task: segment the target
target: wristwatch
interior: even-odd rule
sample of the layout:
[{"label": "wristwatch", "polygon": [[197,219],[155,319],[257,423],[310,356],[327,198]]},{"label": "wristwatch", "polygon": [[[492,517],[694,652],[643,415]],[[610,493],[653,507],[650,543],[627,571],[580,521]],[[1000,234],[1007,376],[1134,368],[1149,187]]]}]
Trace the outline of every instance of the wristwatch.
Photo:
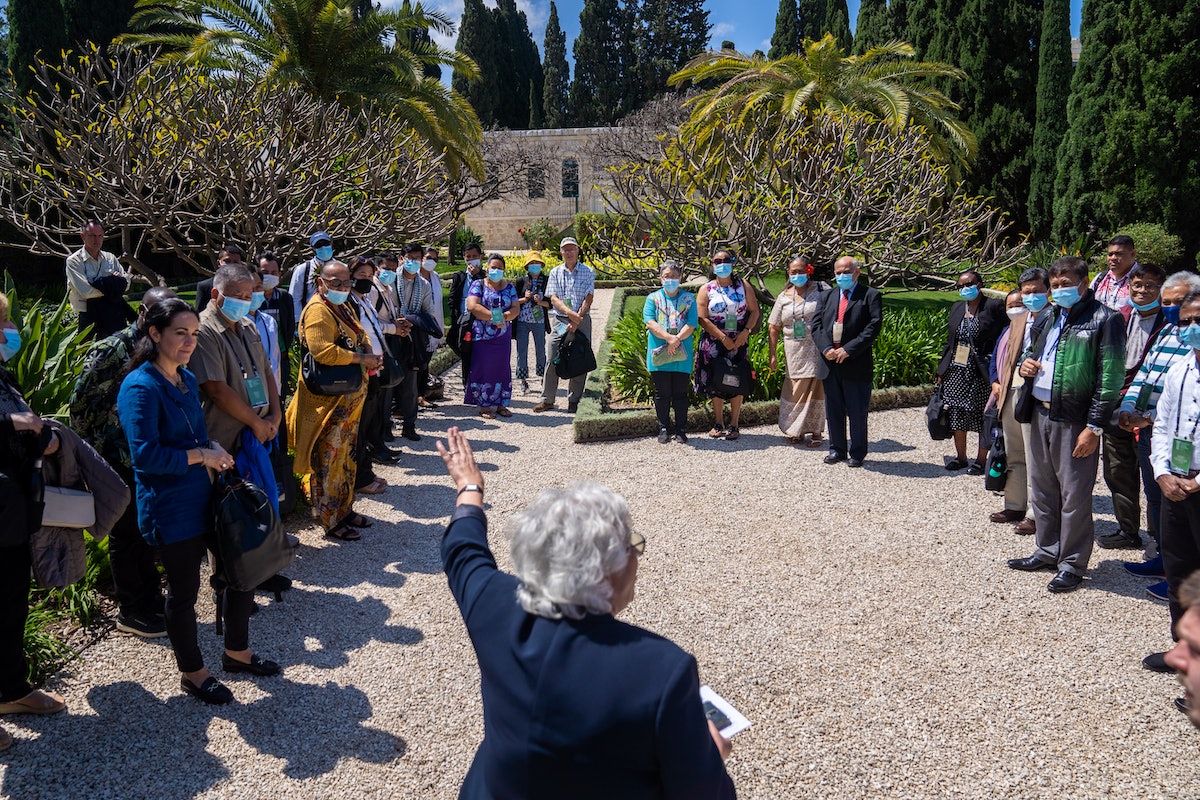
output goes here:
[{"label": "wristwatch", "polygon": [[478,492],[482,495],[484,491],[482,486],[472,483],[470,483],[462,487],[458,492],[460,496],[464,493],[470,491]]},{"label": "wristwatch", "polygon": [[1087,428],[1096,435],[1099,436],[1103,434],[1103,429],[1099,426],[1088,424]]}]

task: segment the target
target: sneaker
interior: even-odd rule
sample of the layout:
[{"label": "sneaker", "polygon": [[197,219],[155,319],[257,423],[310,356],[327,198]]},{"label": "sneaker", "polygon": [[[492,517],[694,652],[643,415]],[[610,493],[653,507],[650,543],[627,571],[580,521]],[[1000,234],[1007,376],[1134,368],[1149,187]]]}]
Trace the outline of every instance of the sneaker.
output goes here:
[{"label": "sneaker", "polygon": [[1142,548],[1143,546],[1140,533],[1131,533],[1119,530],[1113,533],[1103,535],[1096,538],[1096,543],[1102,548],[1110,549],[1129,548]]},{"label": "sneaker", "polygon": [[660,444],[665,444],[669,442],[671,437],[667,429],[661,427],[658,433],[657,440]]},{"label": "sneaker", "polygon": [[679,431],[674,435],[674,439],[676,443],[683,444],[687,444],[688,440],[686,433]]},{"label": "sneaker", "polygon": [[140,616],[129,616],[118,614],[116,626],[117,630],[139,636],[148,639],[161,638],[166,636],[167,632],[164,619],[156,617],[152,618]]},{"label": "sneaker", "polygon": [[1123,562],[1123,566],[1126,571],[1131,574],[1140,577],[1144,577],[1165,579],[1165,573],[1161,556],[1157,556],[1152,559],[1142,562]]},{"label": "sneaker", "polygon": [[1146,588],[1147,594],[1151,597],[1163,601],[1169,601],[1168,590],[1168,585],[1167,581],[1163,581],[1151,585]]}]

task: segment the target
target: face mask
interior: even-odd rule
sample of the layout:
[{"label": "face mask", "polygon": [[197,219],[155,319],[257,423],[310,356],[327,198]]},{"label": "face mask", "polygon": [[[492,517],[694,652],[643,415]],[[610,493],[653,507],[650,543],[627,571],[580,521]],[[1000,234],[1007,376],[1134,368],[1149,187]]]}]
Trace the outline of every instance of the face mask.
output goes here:
[{"label": "face mask", "polygon": [[492,282],[497,283],[504,279],[505,273],[503,269],[489,269],[487,273],[488,277]]},{"label": "face mask", "polygon": [[392,286],[396,281],[397,276],[395,271],[391,270],[382,270],[378,276],[380,283],[386,286]]},{"label": "face mask", "polygon": [[723,263],[715,265],[714,266],[713,270],[715,275],[720,278],[727,278],[732,274],[733,268],[732,264]]},{"label": "face mask", "polygon": [[332,304],[337,305],[341,305],[348,299],[349,291],[342,291],[328,290],[326,296],[326,300]]},{"label": "face mask", "polygon": [[1034,293],[1022,296],[1022,301],[1026,308],[1035,313],[1039,312],[1047,305],[1048,299],[1047,293]]},{"label": "face mask", "polygon": [[1180,310],[1180,306],[1162,306],[1162,312],[1166,321],[1171,324],[1176,325],[1178,324]]},{"label": "face mask", "polygon": [[1181,343],[1185,346],[1195,350],[1200,348],[1200,324],[1196,323],[1192,323],[1186,327],[1177,328],[1177,335]]},{"label": "face mask", "polygon": [[361,278],[355,280],[353,288],[356,293],[365,294],[373,288],[373,281],[368,278]]},{"label": "face mask", "polygon": [[663,279],[662,284],[664,290],[670,295],[674,295],[680,288],[680,279]]},{"label": "face mask", "polygon": [[435,270],[437,263],[436,259],[426,259],[422,261],[422,266],[425,271],[432,272]]},{"label": "face mask", "polygon": [[224,297],[220,310],[223,316],[228,320],[235,323],[244,317],[251,309],[252,301],[229,297]]},{"label": "face mask", "polygon": [[1027,314],[1026,308],[1022,307],[1017,308],[1008,308],[1006,311],[1008,318],[1013,321]]},{"label": "face mask", "polygon": [[973,284],[969,286],[961,287],[959,290],[960,297],[969,302],[974,300],[979,296],[980,292],[979,288]]},{"label": "face mask", "polygon": [[1078,286],[1071,286],[1064,288],[1052,290],[1052,295],[1056,305],[1068,309],[1072,307],[1080,300],[1080,292]]},{"label": "face mask", "polygon": [[1139,312],[1144,312],[1153,310],[1159,307],[1161,301],[1157,298],[1149,304],[1144,305],[1140,305],[1130,299],[1129,301],[1129,305]]},{"label": "face mask", "polygon": [[418,273],[421,265],[419,261],[412,259],[406,259],[403,263],[403,269],[407,274],[414,275]]},{"label": "face mask", "polygon": [[250,304],[250,311],[256,311],[264,305],[265,301],[265,292],[253,292]]},{"label": "face mask", "polygon": [[481,259],[470,259],[466,261],[466,263],[469,269],[474,272],[479,270],[482,264]]},{"label": "face mask", "polygon": [[264,293],[273,291],[280,284],[280,276],[269,274],[264,274],[262,277]]},{"label": "face mask", "polygon": [[4,329],[0,334],[7,336],[6,340],[0,343],[0,359],[6,362],[11,360],[15,357],[21,346],[21,337],[20,332],[14,329]]},{"label": "face mask", "polygon": [[839,274],[835,276],[835,282],[842,291],[849,290],[854,286],[854,278],[852,274]]},{"label": "face mask", "polygon": [[540,274],[542,270],[542,266],[539,264],[532,264],[528,266],[528,271],[530,274],[535,276]]},{"label": "face mask", "polygon": [[317,259],[322,262],[326,262],[332,260],[334,252],[332,245],[327,245],[316,248],[315,253]]},{"label": "face mask", "polygon": [[807,274],[789,275],[789,281],[793,286],[800,287],[804,286],[808,280]]}]

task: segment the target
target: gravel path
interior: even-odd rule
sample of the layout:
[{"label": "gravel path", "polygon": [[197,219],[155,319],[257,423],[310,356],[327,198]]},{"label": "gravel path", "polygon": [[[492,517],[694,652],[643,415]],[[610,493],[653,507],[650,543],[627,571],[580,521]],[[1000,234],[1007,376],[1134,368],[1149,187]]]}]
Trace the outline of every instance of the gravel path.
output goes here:
[{"label": "gravel path", "polygon": [[[282,604],[262,599],[252,625],[252,646],[287,666],[282,679],[228,679],[238,702],[215,710],[181,694],[169,647],[116,633],[95,646],[54,684],[70,701],[68,716],[3,718],[18,741],[0,760],[0,793],[21,800],[75,798],[454,798],[482,734],[477,665],[438,564],[437,543],[455,497],[433,449],[433,435],[456,423],[468,431],[484,468],[494,532],[542,487],[588,478],[623,492],[648,543],[628,620],[665,634],[697,656],[703,678],[750,717],[755,727],[737,737],[729,767],[742,798],[1160,798],[1200,796],[1195,760],[1200,736],[1170,704],[1180,692],[1173,678],[1141,671],[1141,656],[1168,645],[1166,607],[1145,599],[1144,584],[1119,569],[1131,551],[1095,551],[1089,580],[1073,595],[1053,596],[1044,589],[1050,574],[1010,572],[1003,560],[1031,553],[1033,542],[985,519],[1001,503],[982,490],[980,479],[942,470],[945,447],[927,440],[921,408],[873,414],[866,470],[821,464],[822,453],[789,447],[774,428],[747,429],[736,444],[696,436],[688,446],[645,440],[574,446],[566,413],[532,414],[533,394],[517,398],[513,420],[484,421],[461,405],[448,404],[418,421],[426,440],[408,447],[402,466],[381,471],[396,486],[357,507],[380,521],[356,543],[328,542],[314,526],[301,526],[302,557],[289,571],[297,583]],[[1101,482],[1096,505],[1100,533],[1114,528],[1111,505]],[[221,649],[210,624],[202,624],[200,644],[215,666]],[[451,371],[450,397],[461,397],[458,375]],[[500,533],[494,537],[502,566],[508,558]],[[211,622],[211,603],[201,600],[202,621]]]}]

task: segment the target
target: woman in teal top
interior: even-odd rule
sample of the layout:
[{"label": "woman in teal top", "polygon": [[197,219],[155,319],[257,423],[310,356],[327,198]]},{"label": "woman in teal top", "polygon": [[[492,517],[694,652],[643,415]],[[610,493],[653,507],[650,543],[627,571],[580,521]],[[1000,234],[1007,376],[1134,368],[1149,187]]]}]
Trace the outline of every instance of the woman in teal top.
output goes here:
[{"label": "woman in teal top", "polygon": [[693,362],[693,333],[698,323],[696,297],[690,293],[680,289],[681,270],[674,260],[665,260],[660,273],[663,288],[648,295],[642,315],[648,330],[647,366],[655,387],[655,411],[660,426],[658,441],[665,444],[671,439],[671,409],[675,412],[674,439],[680,443],[687,443],[686,434],[690,379]]}]

